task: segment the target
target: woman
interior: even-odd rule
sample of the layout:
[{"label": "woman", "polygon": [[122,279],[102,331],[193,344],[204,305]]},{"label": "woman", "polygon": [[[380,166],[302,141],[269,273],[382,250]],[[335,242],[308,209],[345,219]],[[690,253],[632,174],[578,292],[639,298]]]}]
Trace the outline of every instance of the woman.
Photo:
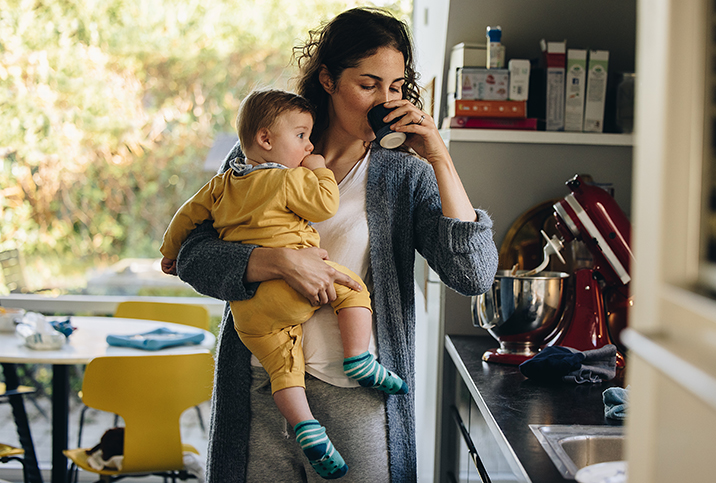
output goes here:
[{"label": "woman", "polygon": [[[301,70],[298,91],[316,105],[317,117],[311,138],[315,153],[323,155],[339,183],[341,203],[337,216],[317,225],[323,249],[292,250],[254,247],[220,242],[210,226],[201,226],[184,244],[178,260],[179,275],[201,292],[227,301],[251,298],[259,282],[281,277],[316,305],[335,299],[334,282],[355,287],[354,283],[322,262],[328,255],[365,279],[373,295],[374,323],[373,351],[381,363],[403,377],[414,388],[414,334],[415,312],[413,266],[417,249],[447,285],[466,296],[483,292],[491,286],[497,266],[497,252],[492,235],[492,222],[484,211],[473,209],[432,118],[420,110],[411,42],[405,25],[381,10],[360,8],[344,12],[314,33],[297,55]],[[389,396],[352,384],[343,377],[340,335],[331,312],[323,308],[303,327],[307,374],[306,391],[312,408],[350,468],[343,481],[404,483],[416,480],[415,424],[413,395]],[[267,376],[238,339],[227,308],[219,337],[206,479],[211,483],[319,481],[293,440],[271,399]],[[394,122],[393,129],[407,134],[406,144],[428,163],[408,153],[383,149],[377,143],[367,120],[367,110],[380,103],[395,109],[384,120]],[[244,158],[237,145],[225,160]]]}]

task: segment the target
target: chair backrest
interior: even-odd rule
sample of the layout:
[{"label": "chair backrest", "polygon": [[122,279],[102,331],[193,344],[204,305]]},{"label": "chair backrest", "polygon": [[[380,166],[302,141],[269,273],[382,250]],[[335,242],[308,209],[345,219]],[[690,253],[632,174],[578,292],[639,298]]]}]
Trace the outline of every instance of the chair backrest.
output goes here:
[{"label": "chair backrest", "polygon": [[199,305],[182,304],[155,302],[134,301],[127,301],[119,303],[114,315],[117,317],[141,319],[146,320],[154,320],[181,324],[199,328],[209,331],[210,325],[210,315],[208,309]]},{"label": "chair backrest", "polygon": [[89,362],[84,373],[82,398],[85,405],[120,415],[125,421],[123,472],[139,472],[177,470],[183,468],[183,460],[179,418],[184,411],[210,398],[213,384],[213,357],[209,352],[192,354],[135,356],[121,357],[98,357]]}]

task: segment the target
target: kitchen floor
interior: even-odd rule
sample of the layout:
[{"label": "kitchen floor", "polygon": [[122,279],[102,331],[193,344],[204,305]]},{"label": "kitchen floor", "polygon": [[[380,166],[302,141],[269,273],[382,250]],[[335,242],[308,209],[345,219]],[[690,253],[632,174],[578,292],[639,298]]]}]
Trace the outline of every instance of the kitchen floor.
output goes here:
[{"label": "kitchen floor", "polygon": [[[51,456],[51,401],[46,397],[40,396],[35,398],[36,405],[26,397],[25,407],[30,423],[31,432],[44,481],[50,481]],[[90,409],[86,413],[82,441],[82,447],[91,447],[98,443],[104,431],[114,426],[114,415]],[[195,447],[200,453],[202,461],[206,458],[207,438],[199,423],[199,417],[196,410],[192,408],[183,414],[181,420],[182,441]],[[10,404],[0,404],[0,442],[20,446]],[[69,448],[77,447],[77,440],[80,411],[83,407],[82,403],[73,399],[70,405],[69,436]],[[22,483],[20,464],[16,462],[0,465],[0,482]],[[164,481],[158,477],[143,477],[141,478],[126,478],[122,482],[133,483],[151,483]],[[203,420],[207,427],[210,413],[210,405],[208,401],[199,406]],[[80,472],[80,482],[96,481],[95,474]]]}]

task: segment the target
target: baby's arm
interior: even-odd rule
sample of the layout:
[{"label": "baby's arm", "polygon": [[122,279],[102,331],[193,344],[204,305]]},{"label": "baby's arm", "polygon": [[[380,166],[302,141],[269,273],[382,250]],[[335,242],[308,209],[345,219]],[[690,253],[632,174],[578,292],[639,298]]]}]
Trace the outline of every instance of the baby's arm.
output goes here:
[{"label": "baby's arm", "polygon": [[212,219],[211,211],[213,206],[216,187],[221,185],[216,176],[203,187],[183,205],[179,209],[172,219],[163,237],[163,243],[160,249],[161,254],[168,259],[173,260],[177,259],[182,244],[195,227],[202,223],[203,221]]},{"label": "baby's arm", "polygon": [[310,171],[299,168],[288,171],[292,172],[287,176],[287,207],[298,216],[312,222],[321,222],[333,216],[337,212],[339,204],[339,189],[332,171],[325,167],[325,159],[319,155],[308,155],[302,162],[302,166]]}]

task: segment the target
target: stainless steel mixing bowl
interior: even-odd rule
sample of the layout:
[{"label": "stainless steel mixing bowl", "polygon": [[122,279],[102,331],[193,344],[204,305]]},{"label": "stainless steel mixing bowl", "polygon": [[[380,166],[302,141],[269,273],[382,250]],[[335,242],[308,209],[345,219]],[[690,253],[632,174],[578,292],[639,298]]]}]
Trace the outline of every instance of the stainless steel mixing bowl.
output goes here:
[{"label": "stainless steel mixing bowl", "polygon": [[491,288],[487,293],[472,297],[472,315],[474,325],[484,328],[500,342],[500,353],[532,355],[538,351],[540,346],[556,327],[560,320],[564,308],[565,290],[565,282],[569,274],[562,272],[542,272],[534,276],[524,277],[515,276],[526,271],[518,271],[516,275],[507,270],[499,271]]}]

